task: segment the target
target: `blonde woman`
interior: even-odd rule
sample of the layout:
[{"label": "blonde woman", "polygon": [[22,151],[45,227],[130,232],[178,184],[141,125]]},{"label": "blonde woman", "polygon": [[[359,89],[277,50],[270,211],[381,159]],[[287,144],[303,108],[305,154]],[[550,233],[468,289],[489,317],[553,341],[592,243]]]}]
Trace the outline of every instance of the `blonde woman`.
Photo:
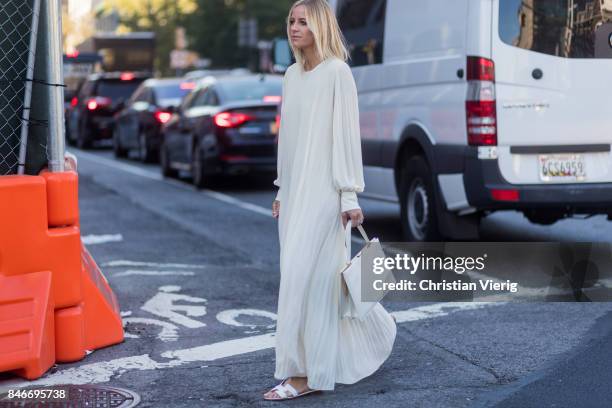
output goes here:
[{"label": "blonde woman", "polygon": [[276,335],[276,364],[274,377],[282,382],[264,395],[267,400],[292,399],[318,390],[333,390],[336,383],[351,384],[375,372],[391,353],[396,334],[395,321],[379,303],[363,320],[341,318],[339,308],[341,285],[340,271],[345,263],[344,227],[349,219],[355,227],[364,221],[356,194],[364,189],[359,126],[359,116],[356,86],[350,68],[346,63],[348,55],[334,14],[325,0],[299,0],[291,7],[287,20],[287,33],[297,62],[288,68],[284,78],[281,122],[279,137],[278,174],[274,184],[280,188],[272,207],[273,216],[278,218],[279,226],[281,272]]}]

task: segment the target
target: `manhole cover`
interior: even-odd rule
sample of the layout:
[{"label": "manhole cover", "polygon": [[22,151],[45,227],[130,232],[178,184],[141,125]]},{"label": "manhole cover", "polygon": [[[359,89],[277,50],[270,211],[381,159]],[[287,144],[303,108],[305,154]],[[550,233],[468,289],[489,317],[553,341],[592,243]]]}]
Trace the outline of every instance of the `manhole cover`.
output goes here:
[{"label": "manhole cover", "polygon": [[86,385],[78,386],[71,385],[67,386],[62,386],[39,388],[27,388],[6,392],[0,395],[0,408],[78,408],[82,407],[101,408],[128,408],[136,406],[140,403],[140,397],[134,392],[124,389],[106,386],[94,386]]}]

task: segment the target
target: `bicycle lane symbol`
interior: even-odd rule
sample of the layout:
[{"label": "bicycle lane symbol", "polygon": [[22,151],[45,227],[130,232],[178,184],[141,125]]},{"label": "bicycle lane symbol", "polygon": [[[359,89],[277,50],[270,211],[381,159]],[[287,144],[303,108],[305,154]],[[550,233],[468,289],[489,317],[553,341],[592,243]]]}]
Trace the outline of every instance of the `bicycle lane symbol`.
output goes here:
[{"label": "bicycle lane symbol", "polygon": [[[179,332],[180,328],[195,329],[206,327],[206,323],[195,319],[207,316],[207,299],[183,294],[180,293],[181,287],[177,285],[165,285],[158,288],[158,292],[139,308],[145,312],[156,317],[144,316],[133,316],[131,311],[122,312],[123,322],[125,330],[125,338],[137,339],[141,337],[133,332],[134,325],[151,325],[160,328],[156,338],[164,342],[170,342],[180,340]],[[275,329],[276,314],[263,310],[244,308],[223,310],[216,315],[216,319],[221,323],[230,326],[248,329],[245,334],[259,333],[263,329]],[[245,323],[240,321],[245,317],[252,321],[257,319],[258,323]],[[269,322],[264,324],[259,323],[262,319]]]}]

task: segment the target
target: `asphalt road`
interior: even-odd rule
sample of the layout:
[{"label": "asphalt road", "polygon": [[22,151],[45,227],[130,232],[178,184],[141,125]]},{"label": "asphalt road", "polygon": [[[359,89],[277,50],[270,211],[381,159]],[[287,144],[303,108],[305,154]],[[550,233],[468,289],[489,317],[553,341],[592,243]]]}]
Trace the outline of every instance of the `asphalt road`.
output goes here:
[{"label": "asphalt road", "polygon": [[[278,239],[276,222],[269,214],[269,206],[275,193],[269,176],[235,178],[215,185],[214,190],[195,191],[187,182],[161,179],[158,167],[128,160],[116,161],[107,150],[76,152],[79,159],[81,225],[83,238],[117,294],[125,322],[127,340],[119,345],[96,351],[79,363],[59,365],[41,379],[31,384],[6,375],[0,379],[0,389],[63,384],[105,384],[129,389],[141,395],[143,407],[230,407],[273,406],[260,398],[263,392],[275,385],[273,340],[278,284]],[[385,302],[385,306],[398,318],[398,334],[392,356],[376,373],[354,385],[338,385],[335,391],[317,394],[290,402],[293,407],[348,407],[361,406],[416,407],[609,407],[612,400],[612,303],[471,303],[437,304]],[[484,220],[481,231],[484,241],[610,241],[612,224],[600,216],[585,220],[566,220],[549,227],[530,225],[521,215],[500,212]],[[368,231],[386,241],[400,241],[396,205],[361,199]]]}]

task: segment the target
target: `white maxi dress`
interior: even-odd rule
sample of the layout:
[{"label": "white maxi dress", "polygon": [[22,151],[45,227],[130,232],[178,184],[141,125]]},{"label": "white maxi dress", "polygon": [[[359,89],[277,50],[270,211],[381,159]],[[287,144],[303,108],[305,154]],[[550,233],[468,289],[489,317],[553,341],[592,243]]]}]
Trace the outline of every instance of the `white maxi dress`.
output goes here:
[{"label": "white maxi dress", "polygon": [[359,208],[356,193],[364,190],[357,91],[350,67],[339,58],[328,58],[310,71],[304,71],[299,64],[293,64],[286,72],[283,83],[282,116],[279,134],[277,179],[273,183],[279,187],[277,198],[280,202],[279,230],[280,250],[280,285],[275,342],[276,364],[274,377],[280,380],[290,377],[308,377],[308,386],[313,389],[334,390],[335,383],[352,384],[374,373],[391,353],[396,334],[396,325],[389,313],[379,303],[361,320],[341,318],[339,306],[341,286],[340,272],[346,262],[346,250],[340,212]]}]

